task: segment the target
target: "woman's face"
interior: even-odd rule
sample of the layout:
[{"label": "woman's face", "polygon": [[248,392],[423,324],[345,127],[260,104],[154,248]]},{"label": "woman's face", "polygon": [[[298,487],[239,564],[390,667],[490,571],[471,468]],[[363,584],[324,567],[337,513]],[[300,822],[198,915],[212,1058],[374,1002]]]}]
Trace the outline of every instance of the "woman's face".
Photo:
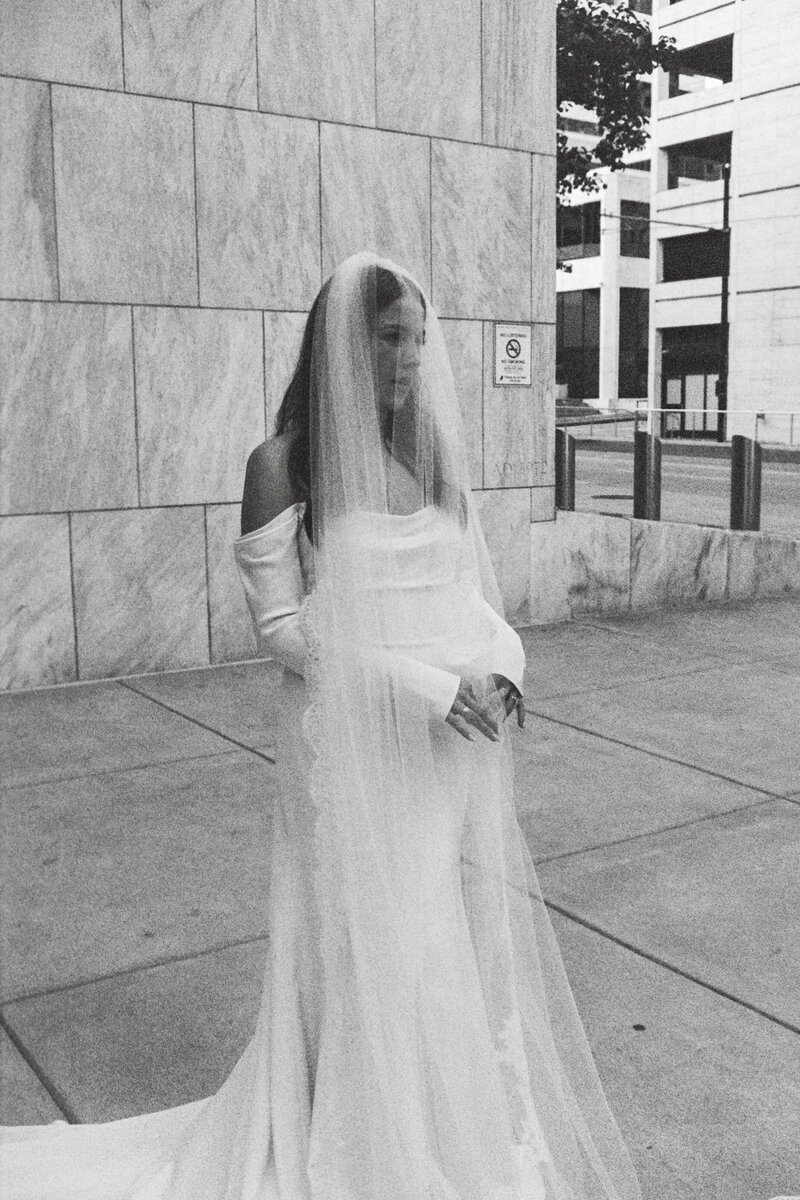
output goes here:
[{"label": "woman's face", "polygon": [[424,315],[421,298],[410,289],[404,288],[402,295],[379,313],[377,332],[378,343],[377,362],[379,396],[382,407],[392,409],[402,406],[405,400],[415,387],[418,380],[422,346],[424,342]]}]

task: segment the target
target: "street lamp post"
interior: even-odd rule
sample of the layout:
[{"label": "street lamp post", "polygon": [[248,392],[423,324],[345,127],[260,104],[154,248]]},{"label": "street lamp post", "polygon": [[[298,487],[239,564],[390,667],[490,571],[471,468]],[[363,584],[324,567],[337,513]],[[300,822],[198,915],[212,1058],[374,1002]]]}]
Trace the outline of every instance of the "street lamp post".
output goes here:
[{"label": "street lamp post", "polygon": [[730,259],[730,234],[729,211],[730,187],[730,163],[726,161],[723,165],[723,222],[722,231],[724,235],[723,264],[721,283],[720,344],[720,363],[716,391],[718,402],[718,425],[717,440],[724,443],[727,438],[728,358],[729,336],[728,308]]}]

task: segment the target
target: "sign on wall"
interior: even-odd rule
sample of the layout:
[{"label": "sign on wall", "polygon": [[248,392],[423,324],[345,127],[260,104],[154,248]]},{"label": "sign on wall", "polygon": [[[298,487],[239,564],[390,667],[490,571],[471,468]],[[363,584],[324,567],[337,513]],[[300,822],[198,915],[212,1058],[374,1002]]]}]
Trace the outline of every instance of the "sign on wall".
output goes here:
[{"label": "sign on wall", "polygon": [[494,322],[494,386],[531,386],[531,329],[530,325],[502,323]]}]

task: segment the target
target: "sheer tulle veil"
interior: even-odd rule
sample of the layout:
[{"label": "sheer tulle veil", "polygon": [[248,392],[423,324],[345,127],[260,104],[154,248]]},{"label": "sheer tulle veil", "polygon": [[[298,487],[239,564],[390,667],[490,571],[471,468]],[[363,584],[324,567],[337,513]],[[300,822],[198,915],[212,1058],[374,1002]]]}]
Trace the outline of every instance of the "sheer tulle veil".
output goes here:
[{"label": "sheer tulle veil", "polygon": [[[347,259],[323,286],[314,311],[310,382],[310,489],[303,518],[312,537],[314,585],[292,609],[308,648],[304,682],[290,671],[291,723],[300,777],[309,763],[308,791],[296,791],[308,824],[303,881],[312,865],[320,954],[303,986],[317,989],[322,1024],[315,1049],[288,1034],[278,1045],[270,1013],[291,1013],[301,986],[290,954],[283,974],[266,972],[256,1033],[222,1087],[208,1099],[104,1124],[0,1129],[0,1190],[12,1200],[510,1200],[641,1200],[633,1167],[602,1088],[515,810],[512,741],[520,732],[503,722],[499,740],[464,737],[445,719],[460,677],[501,716],[502,702],[491,680],[499,642],[510,635],[522,671],[522,647],[503,621],[502,601],[472,496],[460,407],[440,325],[423,287],[401,268],[369,253]],[[275,888],[274,879],[291,881],[296,848],[287,837],[273,840],[270,949],[294,938],[292,888]]]},{"label": "sheer tulle veil", "polygon": [[[633,1168],[603,1091],[516,814],[510,721],[498,743],[479,735],[471,742],[430,711],[430,701],[413,685],[406,648],[419,645],[421,623],[429,641],[429,661],[457,671],[491,702],[499,702],[487,673],[492,635],[483,600],[502,616],[502,601],[470,489],[462,418],[442,330],[424,288],[397,264],[364,253],[344,261],[327,283],[319,302],[313,339],[310,512],[314,535],[316,585],[300,613],[310,648],[304,733],[312,753],[311,790],[316,809],[316,887],[322,920],[325,1014],[311,1134],[309,1170],[313,1193],[329,1200],[634,1200],[640,1193]],[[404,523],[417,517],[389,510],[387,464],[400,461],[419,486],[419,513],[436,511],[460,546],[456,570],[433,602],[404,586]],[[449,878],[459,887],[475,960],[447,995],[438,991],[433,965],[449,953],[437,921],[438,888]],[[457,794],[466,805],[457,862],[438,858],[430,829]],[[389,360],[375,346],[388,273],[401,296],[397,331],[389,330]],[[326,1087],[336,1078],[338,1105],[325,1103]]]}]

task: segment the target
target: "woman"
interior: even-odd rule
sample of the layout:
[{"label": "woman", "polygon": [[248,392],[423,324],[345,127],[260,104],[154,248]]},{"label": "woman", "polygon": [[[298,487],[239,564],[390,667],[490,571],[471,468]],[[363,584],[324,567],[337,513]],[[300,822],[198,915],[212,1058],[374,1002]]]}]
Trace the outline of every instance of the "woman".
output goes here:
[{"label": "woman", "polygon": [[240,1060],[215,1096],[167,1111],[94,1126],[6,1130],[0,1139],[0,1176],[9,1200],[112,1200],[602,1200],[637,1200],[636,1177],[602,1090],[515,813],[509,715],[522,727],[522,643],[502,617],[502,604],[471,494],[459,406],[439,323],[420,285],[396,265],[363,253],[344,262],[323,287],[309,315],[298,367],[278,415],[275,436],[250,456],[235,554],[261,651],[283,663],[277,738],[280,789],[269,862],[269,952],[257,1030]]}]

